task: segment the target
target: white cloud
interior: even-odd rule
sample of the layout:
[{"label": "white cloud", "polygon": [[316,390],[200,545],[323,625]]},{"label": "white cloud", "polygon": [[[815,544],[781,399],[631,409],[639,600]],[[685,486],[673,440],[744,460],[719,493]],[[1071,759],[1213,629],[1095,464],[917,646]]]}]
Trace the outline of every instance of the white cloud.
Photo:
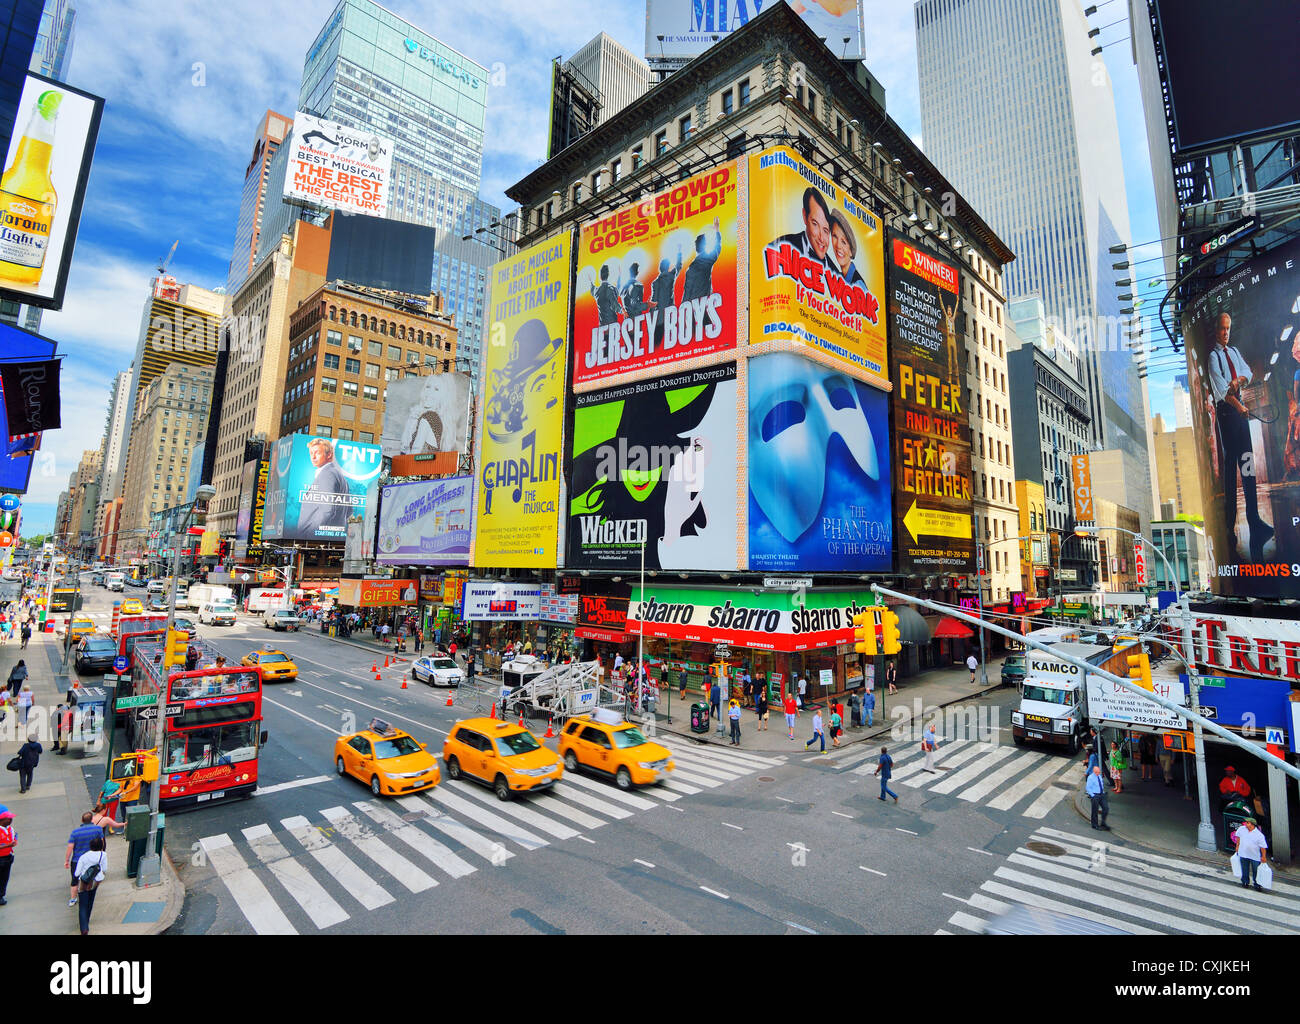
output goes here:
[{"label": "white cloud", "polygon": [[[59,343],[59,351],[69,354],[72,365],[84,367],[90,358],[102,366],[118,360],[124,369],[134,356],[144,306],[153,269],[147,262],[127,259],[98,247],[82,245],[78,249],[70,275],[65,304],[61,311],[44,313],[41,333]],[[69,393],[66,375],[63,386],[66,407]]]}]

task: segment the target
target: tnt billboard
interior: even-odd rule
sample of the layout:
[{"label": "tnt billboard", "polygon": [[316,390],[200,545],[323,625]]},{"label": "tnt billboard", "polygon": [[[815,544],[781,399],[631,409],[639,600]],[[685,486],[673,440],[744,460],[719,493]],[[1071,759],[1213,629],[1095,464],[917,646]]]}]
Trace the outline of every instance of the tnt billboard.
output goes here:
[{"label": "tnt billboard", "polygon": [[294,433],[275,442],[271,463],[263,531],[264,538],[286,540],[344,540],[349,516],[362,513],[365,509],[367,487],[382,471],[382,450],[376,445]]}]

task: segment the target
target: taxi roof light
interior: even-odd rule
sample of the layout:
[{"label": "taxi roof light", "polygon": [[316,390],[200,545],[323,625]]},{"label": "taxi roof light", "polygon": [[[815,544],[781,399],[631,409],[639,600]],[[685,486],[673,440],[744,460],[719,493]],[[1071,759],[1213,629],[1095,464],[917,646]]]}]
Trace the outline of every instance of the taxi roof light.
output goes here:
[{"label": "taxi roof light", "polygon": [[399,731],[385,721],[376,718],[371,720],[368,726],[368,730],[383,736],[393,736],[397,735]]}]

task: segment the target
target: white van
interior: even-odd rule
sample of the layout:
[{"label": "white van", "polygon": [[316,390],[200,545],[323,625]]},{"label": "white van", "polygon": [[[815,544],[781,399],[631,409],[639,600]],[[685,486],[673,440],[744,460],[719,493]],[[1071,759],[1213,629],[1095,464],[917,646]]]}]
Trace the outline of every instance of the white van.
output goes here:
[{"label": "white van", "polygon": [[109,590],[120,592],[124,590],[125,584],[125,575],[120,572],[114,572],[108,574],[106,578],[106,585]]},{"label": "white van", "polygon": [[220,625],[234,625],[236,621],[236,607],[233,600],[206,602],[200,606],[197,617],[200,624],[209,623]]}]

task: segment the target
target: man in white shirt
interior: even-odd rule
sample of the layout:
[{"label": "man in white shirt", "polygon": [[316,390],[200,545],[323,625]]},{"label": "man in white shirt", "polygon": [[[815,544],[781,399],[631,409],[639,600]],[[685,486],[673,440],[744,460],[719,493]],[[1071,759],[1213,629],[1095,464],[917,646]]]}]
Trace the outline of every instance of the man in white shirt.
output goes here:
[{"label": "man in white shirt", "polygon": [[1237,853],[1241,866],[1241,882],[1243,887],[1252,887],[1257,891],[1264,891],[1257,880],[1257,873],[1261,864],[1266,862],[1267,848],[1267,841],[1253,818],[1247,818],[1233,834],[1237,844]]},{"label": "man in white shirt", "polygon": [[807,686],[807,681],[803,674],[801,674],[798,680],[798,700],[800,709],[804,708],[806,690]]},{"label": "man in white shirt", "polygon": [[973,685],[976,681],[976,677],[979,665],[978,661],[973,653],[969,653],[966,664],[971,674],[970,681]]},{"label": "man in white shirt", "polygon": [[1251,560],[1262,561],[1264,544],[1273,536],[1274,529],[1259,516],[1253,445],[1250,428],[1249,410],[1242,400],[1240,392],[1253,378],[1251,369],[1238,349],[1229,344],[1232,318],[1226,311],[1217,317],[1215,343],[1207,360],[1211,389],[1216,405],[1216,419],[1222,456],[1224,495],[1224,518],[1229,544],[1229,561],[1236,561],[1235,535],[1237,515],[1237,477],[1239,472],[1245,501]]}]

